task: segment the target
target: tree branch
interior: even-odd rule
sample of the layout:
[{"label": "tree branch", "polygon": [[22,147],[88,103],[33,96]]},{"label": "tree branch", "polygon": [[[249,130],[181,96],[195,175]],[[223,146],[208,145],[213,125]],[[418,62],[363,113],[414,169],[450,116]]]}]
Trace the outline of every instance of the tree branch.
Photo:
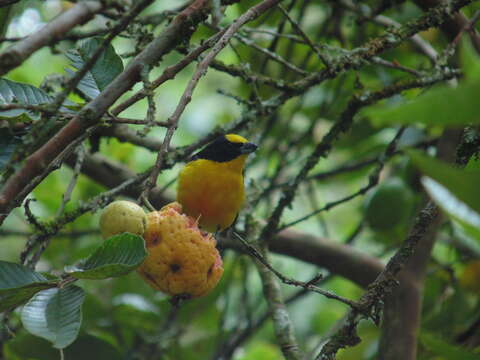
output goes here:
[{"label": "tree branch", "polygon": [[[452,40],[456,37],[458,33],[462,32],[464,28],[468,25],[469,21],[462,13],[458,12],[452,16],[447,19],[441,25],[441,29],[446,36],[451,40]],[[442,2],[438,0],[415,0],[414,2],[421,8],[425,11],[429,11],[429,9],[436,7]],[[469,32],[471,43],[479,55],[480,53],[480,36],[478,32],[474,29]]]},{"label": "tree branch", "polygon": [[156,162],[150,176],[145,185],[145,189],[142,195],[146,198],[148,192],[152,189],[155,184],[162,167],[165,156],[168,151],[169,145],[174,132],[177,129],[179,120],[181,115],[190,101],[193,93],[201,77],[205,75],[208,70],[209,65],[223,48],[227,45],[229,41],[244,24],[255,19],[274,6],[282,0],[264,0],[263,2],[251,8],[237,19],[228,28],[211,50],[198,65],[196,70],[183,93],[175,110],[168,120],[169,126],[163,142],[158,154]]},{"label": "tree branch", "polygon": [[[277,341],[286,360],[301,360],[303,356],[299,348],[294,332],[293,325],[283,299],[279,284],[276,280],[274,274],[265,266],[260,262],[256,261],[256,265],[262,280],[264,294],[266,298],[273,323]],[[267,252],[263,251],[263,257],[267,256]]]},{"label": "tree branch", "polygon": [[188,39],[195,29],[195,25],[208,15],[208,0],[196,0],[173,20],[168,27],[139,54],[116,79],[93,100],[88,104],[64,127],[46,143],[26,159],[25,164],[12,176],[8,179],[0,195],[0,226],[13,208],[17,207],[24,198],[18,196],[29,182],[46,168],[50,162],[54,160],[69,143],[79,136],[89,127],[95,124],[115,101],[124,93],[130,89],[140,78],[140,72],[146,66],[153,66],[168,52],[177,44]]},{"label": "tree branch", "polygon": [[[421,319],[423,286],[428,264],[431,256],[431,252],[437,238],[436,234],[443,218],[439,216],[432,225],[430,230],[419,244],[415,252],[406,265],[404,270],[398,274],[399,286],[387,295],[383,312],[382,329],[379,352],[381,358],[387,360],[415,360],[417,353],[417,342]],[[441,137],[437,147],[438,158],[444,161],[452,163],[455,159],[456,147],[460,138],[461,130],[446,130]]]},{"label": "tree branch", "polygon": [[[419,214],[414,225],[411,230],[409,235],[400,248],[389,261],[381,273],[362,296],[358,302],[363,309],[362,313],[370,312],[370,316],[375,322],[379,321],[379,312],[386,295],[397,285],[397,275],[405,266],[407,262],[411,257],[420,242],[424,240],[438,216],[438,209],[433,203],[429,203]],[[360,313],[356,310],[350,310],[347,316],[347,320],[337,333],[327,342],[316,359],[321,360],[334,360],[338,351],[342,348],[358,344],[361,340],[356,333],[356,328],[358,324]]]},{"label": "tree branch", "polygon": [[[268,244],[271,251],[293,257],[297,259],[326,269],[330,272],[341,276],[363,287],[371,283],[383,269],[383,264],[374,257],[363,253],[350,246],[341,244],[324,238],[304,233],[290,229],[280,231]],[[135,176],[134,172],[124,165],[109,159],[99,154],[86,155],[82,168],[82,173],[99,183],[108,188],[114,188],[131,178]],[[174,200],[173,194],[162,193],[160,187],[156,187],[150,194],[149,200],[157,209]],[[231,248],[243,252],[243,247],[236,241],[232,239],[227,240],[223,239],[219,242],[220,247]],[[131,186],[121,193],[131,198],[137,198],[142,190],[142,186]],[[76,162],[75,157],[71,157],[66,161],[70,166],[74,166]]]},{"label": "tree branch", "polygon": [[38,31],[19,41],[0,53],[0,77],[21,64],[36,51],[42,47],[50,45],[63,38],[67,32],[77,25],[82,24],[91,19],[92,17],[103,9],[104,5],[101,1],[84,1],[76,4],[71,8],[61,14]]}]

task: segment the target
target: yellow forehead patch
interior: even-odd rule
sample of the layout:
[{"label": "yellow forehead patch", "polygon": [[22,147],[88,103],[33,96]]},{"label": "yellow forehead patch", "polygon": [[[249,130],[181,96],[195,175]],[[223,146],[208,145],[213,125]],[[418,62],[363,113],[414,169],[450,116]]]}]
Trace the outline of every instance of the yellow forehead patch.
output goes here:
[{"label": "yellow forehead patch", "polygon": [[239,135],[233,134],[226,134],[225,137],[227,140],[233,143],[246,143],[249,141],[243,137]]}]

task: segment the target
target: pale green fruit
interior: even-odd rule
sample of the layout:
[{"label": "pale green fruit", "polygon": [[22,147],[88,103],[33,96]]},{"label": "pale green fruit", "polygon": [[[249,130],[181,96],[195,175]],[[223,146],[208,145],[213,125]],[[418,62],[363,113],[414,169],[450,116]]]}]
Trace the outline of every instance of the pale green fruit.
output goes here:
[{"label": "pale green fruit", "polygon": [[395,178],[386,181],[378,186],[370,195],[366,200],[365,213],[365,217],[366,221],[371,228],[377,231],[384,231],[391,230],[396,226],[406,222],[412,213],[414,206],[414,196],[409,187],[404,184],[401,180]]},{"label": "pale green fruit", "polygon": [[106,239],[114,235],[126,232],[142,236],[146,228],[146,223],[147,219],[144,210],[138,205],[130,201],[118,200],[120,201],[115,201],[109,204],[103,211],[100,218],[100,228],[103,239]]}]

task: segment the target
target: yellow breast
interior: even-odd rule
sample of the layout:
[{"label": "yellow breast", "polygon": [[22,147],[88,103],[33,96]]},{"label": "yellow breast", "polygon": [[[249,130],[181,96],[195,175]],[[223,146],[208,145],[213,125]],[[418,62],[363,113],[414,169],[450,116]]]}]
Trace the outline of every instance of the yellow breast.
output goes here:
[{"label": "yellow breast", "polygon": [[199,223],[202,228],[208,231],[212,232],[225,229],[231,225],[235,219],[244,201],[244,192],[243,167],[246,159],[246,155],[242,155],[234,160],[226,162],[218,162],[202,159],[196,160],[188,163],[180,173],[177,194],[177,201],[182,204],[184,212],[189,215],[199,219]]}]

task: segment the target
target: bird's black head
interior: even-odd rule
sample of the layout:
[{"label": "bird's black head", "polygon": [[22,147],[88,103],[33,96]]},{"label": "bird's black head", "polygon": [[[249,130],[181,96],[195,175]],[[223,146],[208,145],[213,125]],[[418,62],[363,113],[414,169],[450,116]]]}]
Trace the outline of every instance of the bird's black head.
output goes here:
[{"label": "bird's black head", "polygon": [[249,142],[244,138],[235,134],[227,134],[219,137],[209,144],[203,149],[192,157],[192,160],[203,159],[219,162],[225,162],[233,160],[239,156],[248,154],[254,152],[258,147],[254,144]]}]

